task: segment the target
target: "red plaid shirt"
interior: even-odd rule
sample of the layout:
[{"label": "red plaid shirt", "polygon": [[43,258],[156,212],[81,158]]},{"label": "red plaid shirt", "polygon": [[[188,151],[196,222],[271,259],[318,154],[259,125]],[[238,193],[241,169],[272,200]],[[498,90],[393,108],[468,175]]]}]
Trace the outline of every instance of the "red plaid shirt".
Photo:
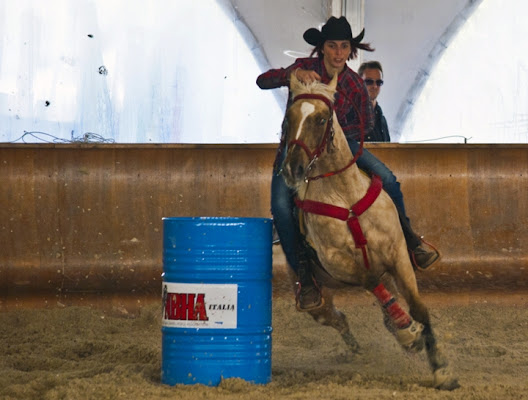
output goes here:
[{"label": "red plaid shirt", "polygon": [[[362,79],[353,70],[346,66],[344,70],[340,73],[338,79],[337,92],[335,96],[334,106],[338,120],[345,134],[349,138],[360,139],[362,128],[365,133],[370,132],[374,125],[374,116],[366,87]],[[286,68],[272,69],[260,75],[257,79],[257,85],[262,89],[271,89],[289,85],[289,76],[295,69],[300,68],[306,70],[312,70],[318,73],[321,77],[323,83],[329,83],[331,79],[328,75],[324,66],[323,60],[318,58],[299,58],[293,64]],[[291,102],[291,96],[290,94],[287,107]]]}]

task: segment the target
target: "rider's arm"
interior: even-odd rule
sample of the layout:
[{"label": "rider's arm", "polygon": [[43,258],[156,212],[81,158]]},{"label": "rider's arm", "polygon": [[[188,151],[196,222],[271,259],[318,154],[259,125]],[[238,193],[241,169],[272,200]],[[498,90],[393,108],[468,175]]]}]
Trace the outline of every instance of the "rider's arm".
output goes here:
[{"label": "rider's arm", "polygon": [[359,140],[362,132],[366,134],[372,130],[374,126],[374,115],[368,93],[365,85],[358,75],[350,70],[342,77],[334,105],[335,107],[339,122],[347,137]]},{"label": "rider's arm", "polygon": [[286,68],[272,69],[269,70],[258,77],[256,82],[260,89],[272,89],[284,86],[289,86],[289,82],[290,76],[295,70],[302,67],[302,63],[299,58],[295,63]]}]

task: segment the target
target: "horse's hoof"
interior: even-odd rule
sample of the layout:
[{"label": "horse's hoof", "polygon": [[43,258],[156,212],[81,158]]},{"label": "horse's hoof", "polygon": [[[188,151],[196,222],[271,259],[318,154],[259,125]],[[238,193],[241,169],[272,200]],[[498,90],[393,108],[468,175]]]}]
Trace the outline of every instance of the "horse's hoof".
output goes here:
[{"label": "horse's hoof", "polygon": [[434,373],[434,385],[435,389],[451,391],[456,389],[460,387],[457,378],[453,377],[450,371],[446,368],[438,368]]},{"label": "horse's hoof", "polygon": [[408,351],[417,352],[421,351],[423,349],[424,343],[422,336],[422,332],[424,328],[422,324],[416,321],[412,321],[412,323],[406,328],[396,330],[396,337],[401,346]]}]

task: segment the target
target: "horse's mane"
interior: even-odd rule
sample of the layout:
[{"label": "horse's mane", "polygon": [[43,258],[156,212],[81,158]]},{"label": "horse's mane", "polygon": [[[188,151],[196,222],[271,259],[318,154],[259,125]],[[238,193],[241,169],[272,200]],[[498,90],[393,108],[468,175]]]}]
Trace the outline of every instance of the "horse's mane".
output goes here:
[{"label": "horse's mane", "polygon": [[324,96],[330,100],[333,103],[336,90],[331,88],[327,85],[323,83],[318,81],[314,81],[310,83],[306,84],[301,82],[296,79],[292,79],[290,89],[293,97],[294,97],[300,94],[316,94]]}]

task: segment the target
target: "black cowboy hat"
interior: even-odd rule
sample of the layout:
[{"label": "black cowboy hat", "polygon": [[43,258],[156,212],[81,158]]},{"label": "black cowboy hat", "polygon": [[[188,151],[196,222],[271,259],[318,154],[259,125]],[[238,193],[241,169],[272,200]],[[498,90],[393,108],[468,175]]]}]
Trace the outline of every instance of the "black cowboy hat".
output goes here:
[{"label": "black cowboy hat", "polygon": [[353,38],[351,27],[345,17],[336,18],[332,16],[321,29],[321,31],[315,28],[308,29],[303,35],[304,40],[311,45],[317,46],[323,43],[327,40],[350,40],[352,44],[359,44],[364,36],[365,31],[364,28],[357,37]]}]

